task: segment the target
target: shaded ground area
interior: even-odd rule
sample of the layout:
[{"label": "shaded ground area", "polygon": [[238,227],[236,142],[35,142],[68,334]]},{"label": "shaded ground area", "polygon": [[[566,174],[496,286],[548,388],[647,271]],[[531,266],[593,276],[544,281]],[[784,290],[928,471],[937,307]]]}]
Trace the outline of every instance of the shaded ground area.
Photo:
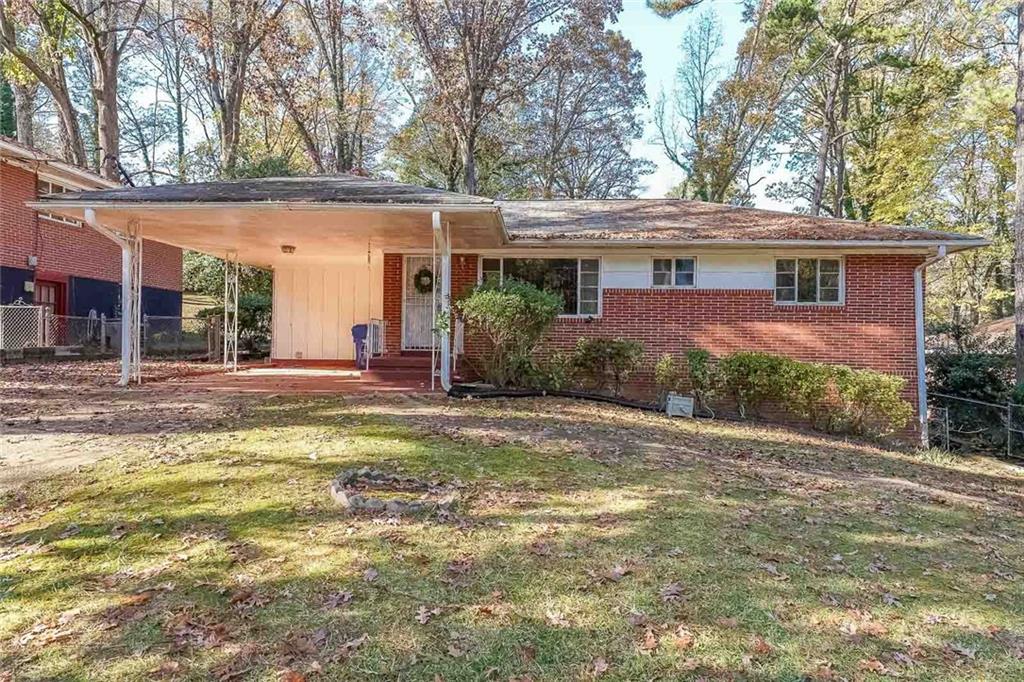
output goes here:
[{"label": "shaded ground area", "polygon": [[215,365],[174,361],[144,362],[143,384],[126,390],[115,386],[119,375],[118,362],[111,360],[37,364],[19,364],[0,367],[0,491],[42,476],[93,462],[111,454],[158,447],[173,434],[202,432],[222,424],[225,419],[244,408],[245,400],[236,400],[234,396],[218,395],[174,383],[174,379],[198,380],[202,376],[219,370]]},{"label": "shaded ground area", "polygon": [[248,366],[235,373],[224,373],[217,364],[146,360],[143,364],[143,384],[124,390],[116,385],[120,367],[115,360],[13,365],[0,368],[0,490],[9,489],[36,478],[97,461],[110,454],[130,450],[163,448],[169,434],[206,431],[221,427],[226,419],[241,412],[253,400],[292,395],[325,395],[391,392],[422,392],[430,390],[428,370],[405,370],[362,373],[349,369]]},{"label": "shaded ground area", "polygon": [[[261,397],[244,400],[180,429],[123,428],[129,438],[159,438],[95,464],[7,493],[0,525],[0,669],[16,679],[490,680],[663,679],[760,680],[961,679],[1012,680],[1024,678],[1024,473],[1002,462],[914,455],[757,425],[677,420],[613,407],[560,400],[457,402],[429,395],[356,395],[341,397]],[[345,514],[333,505],[326,486],[340,471],[362,466],[407,475],[458,490],[456,513],[397,518]],[[88,437],[84,422],[47,409],[37,402],[45,438]],[[130,403],[123,422],[147,424],[152,411]]]}]

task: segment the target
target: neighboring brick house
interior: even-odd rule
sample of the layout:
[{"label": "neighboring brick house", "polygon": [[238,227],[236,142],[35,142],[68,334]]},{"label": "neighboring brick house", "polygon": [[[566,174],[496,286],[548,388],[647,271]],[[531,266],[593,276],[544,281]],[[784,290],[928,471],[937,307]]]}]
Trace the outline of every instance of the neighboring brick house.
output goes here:
[{"label": "neighboring brick house", "polygon": [[[58,315],[87,316],[94,310],[97,315],[118,316],[120,308],[121,250],[114,242],[76,220],[34,210],[26,205],[46,194],[115,187],[119,186],[91,172],[49,157],[42,152],[0,136],[0,305],[18,301],[43,305]],[[144,315],[181,316],[182,259],[181,248],[146,240],[143,247],[144,271],[142,304]]]},{"label": "neighboring brick house", "polygon": [[[351,362],[355,352],[349,331],[353,325],[384,320],[386,349],[379,365],[432,367],[428,355],[445,333],[444,325],[434,330],[435,291],[457,297],[479,282],[518,278],[561,293],[566,309],[542,344],[542,353],[571,348],[581,337],[620,337],[641,340],[646,354],[634,388],[650,390],[654,362],[665,352],[680,357],[697,346],[719,355],[739,350],[765,350],[801,359],[876,369],[907,379],[906,395],[923,415],[923,325],[924,271],[928,264],[949,254],[986,245],[987,241],[967,235],[671,199],[612,200],[498,201],[354,176],[267,179],[86,192],[45,201],[45,208],[72,217],[92,216],[105,230],[138,224],[148,237],[217,255],[236,254],[239,262],[274,269],[272,358],[295,362]],[[484,352],[478,338],[463,340],[467,359]],[[450,274],[450,289],[445,289],[444,271]]]}]

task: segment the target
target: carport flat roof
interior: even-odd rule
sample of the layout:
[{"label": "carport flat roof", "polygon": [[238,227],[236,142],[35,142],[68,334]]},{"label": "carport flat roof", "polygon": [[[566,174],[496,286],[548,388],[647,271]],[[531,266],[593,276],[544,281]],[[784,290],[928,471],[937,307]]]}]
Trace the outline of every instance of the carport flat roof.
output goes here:
[{"label": "carport flat roof", "polygon": [[[430,250],[433,246],[432,213],[439,212],[449,229],[452,248],[459,250],[497,249],[508,242],[499,212],[492,200],[440,190],[349,175],[257,179],[115,189],[47,195],[29,206],[87,221],[92,217],[97,225],[124,233],[134,221],[144,238],[221,257],[234,252],[241,263],[267,268],[282,263],[329,261],[342,257],[365,256],[368,250]],[[285,255],[284,246],[296,248]]]}]

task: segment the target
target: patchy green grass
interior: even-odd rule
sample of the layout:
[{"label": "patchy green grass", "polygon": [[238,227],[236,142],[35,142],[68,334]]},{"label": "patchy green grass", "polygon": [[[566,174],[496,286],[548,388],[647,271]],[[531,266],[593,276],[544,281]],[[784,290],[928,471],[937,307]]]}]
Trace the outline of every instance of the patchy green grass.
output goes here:
[{"label": "patchy green grass", "polygon": [[[0,668],[19,680],[245,679],[558,680],[581,679],[866,679],[886,674],[912,680],[1012,680],[1024,678],[1024,514],[1024,477],[1019,469],[996,462],[910,455],[777,429],[728,423],[675,421],[615,408],[554,400],[446,403],[436,399],[376,398],[340,400],[271,400],[213,431],[168,435],[146,456],[120,455],[79,473],[44,480],[6,501],[0,550]],[[453,519],[350,516],[333,506],[326,485],[341,469],[367,465],[460,486],[460,507]]]}]

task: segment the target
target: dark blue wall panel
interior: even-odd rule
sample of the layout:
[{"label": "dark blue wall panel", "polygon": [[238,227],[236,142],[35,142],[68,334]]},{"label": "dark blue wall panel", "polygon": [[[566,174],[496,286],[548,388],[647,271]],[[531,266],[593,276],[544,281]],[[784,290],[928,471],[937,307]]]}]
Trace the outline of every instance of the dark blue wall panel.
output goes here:
[{"label": "dark blue wall panel", "polygon": [[119,311],[120,287],[118,283],[102,280],[80,277],[69,277],[68,287],[69,293],[68,314],[74,316],[88,316],[91,310],[95,310],[98,315],[105,315],[109,317],[118,317],[115,313]]},{"label": "dark blue wall panel", "polygon": [[182,296],[181,292],[151,287],[143,287],[142,294],[142,307],[144,315],[177,317],[181,316]]},{"label": "dark blue wall panel", "polygon": [[2,266],[0,270],[0,304],[9,304],[19,299],[26,303],[32,303],[33,295],[25,291],[24,285],[26,281],[34,281],[34,270]]},{"label": "dark blue wall panel", "polygon": [[[87,316],[92,309],[98,314],[104,314],[110,317],[120,317],[120,283],[81,277],[70,277],[69,282],[69,315]],[[151,287],[142,287],[142,306],[144,315],[169,316],[178,317],[181,313],[181,292]]]}]

